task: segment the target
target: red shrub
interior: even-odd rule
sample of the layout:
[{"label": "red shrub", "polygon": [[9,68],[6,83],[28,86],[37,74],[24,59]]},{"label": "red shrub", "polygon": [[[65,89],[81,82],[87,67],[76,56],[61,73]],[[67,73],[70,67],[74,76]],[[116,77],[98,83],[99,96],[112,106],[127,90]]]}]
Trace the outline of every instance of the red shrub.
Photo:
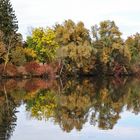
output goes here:
[{"label": "red shrub", "polygon": [[55,64],[46,64],[46,63],[42,65],[40,63],[40,65],[37,69],[36,67],[36,71],[35,71],[37,75],[48,75],[49,78],[53,78],[54,79],[56,75],[56,71],[57,72],[59,67],[58,66],[57,64],[53,65]]},{"label": "red shrub", "polygon": [[32,74],[36,74],[37,69],[41,66],[36,62],[34,61],[31,62],[27,62],[25,65],[25,69],[27,72],[28,73]]},{"label": "red shrub", "polygon": [[11,76],[12,77],[17,75],[17,67],[14,65],[9,63],[9,64],[6,65],[5,70],[4,72],[4,64],[1,64],[0,67],[0,75],[4,75]]},{"label": "red shrub", "polygon": [[39,65],[41,66],[36,69],[36,74],[39,75],[44,75],[46,73],[46,69],[45,69],[44,65]]},{"label": "red shrub", "polygon": [[14,65],[9,63],[9,64],[6,65],[5,70],[4,69],[4,64],[1,64],[0,67],[0,74],[3,75],[12,76],[12,77],[17,75],[17,67]]},{"label": "red shrub", "polygon": [[11,76],[16,76],[17,74],[17,67],[15,65],[11,64],[7,64],[6,67],[6,75]]}]

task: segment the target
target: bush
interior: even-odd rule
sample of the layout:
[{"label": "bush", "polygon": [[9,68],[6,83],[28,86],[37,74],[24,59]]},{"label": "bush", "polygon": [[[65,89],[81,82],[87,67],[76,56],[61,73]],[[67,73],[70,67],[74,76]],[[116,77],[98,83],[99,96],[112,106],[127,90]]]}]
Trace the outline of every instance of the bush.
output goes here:
[{"label": "bush", "polygon": [[4,69],[4,64],[1,64],[0,67],[0,73],[1,75],[5,75],[13,77],[13,76],[17,76],[18,70],[17,72],[17,67],[14,65],[9,63],[9,64],[6,65],[5,70]]},{"label": "bush", "polygon": [[32,62],[27,62],[24,66],[26,71],[28,72],[26,73],[33,74],[37,74],[37,70],[40,66],[39,63],[38,63],[34,61],[30,61]]}]

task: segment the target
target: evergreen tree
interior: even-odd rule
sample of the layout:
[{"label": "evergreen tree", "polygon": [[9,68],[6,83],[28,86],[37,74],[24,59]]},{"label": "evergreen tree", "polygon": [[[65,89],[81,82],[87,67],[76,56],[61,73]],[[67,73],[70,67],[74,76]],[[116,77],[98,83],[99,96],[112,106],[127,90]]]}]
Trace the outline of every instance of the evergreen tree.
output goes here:
[{"label": "evergreen tree", "polygon": [[0,0],[0,30],[3,32],[4,36],[4,42],[7,44],[8,43],[10,38],[11,38],[11,36],[15,35],[18,29],[18,24],[17,19],[15,15],[15,11],[14,11],[11,3],[10,0]]}]

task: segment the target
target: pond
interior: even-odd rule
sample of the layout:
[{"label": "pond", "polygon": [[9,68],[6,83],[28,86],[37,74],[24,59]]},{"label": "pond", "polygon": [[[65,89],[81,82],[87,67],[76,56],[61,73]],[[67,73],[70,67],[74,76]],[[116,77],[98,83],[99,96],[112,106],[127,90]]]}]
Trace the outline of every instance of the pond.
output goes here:
[{"label": "pond", "polygon": [[0,140],[42,140],[46,139],[50,140],[54,140],[58,139],[63,140],[105,140],[125,140],[123,139],[132,140],[140,140],[140,113],[140,80],[135,78],[106,78],[102,79],[93,77],[94,78],[72,79],[67,79],[47,80],[43,79],[17,80],[12,79],[6,80],[2,80],[0,83]]}]

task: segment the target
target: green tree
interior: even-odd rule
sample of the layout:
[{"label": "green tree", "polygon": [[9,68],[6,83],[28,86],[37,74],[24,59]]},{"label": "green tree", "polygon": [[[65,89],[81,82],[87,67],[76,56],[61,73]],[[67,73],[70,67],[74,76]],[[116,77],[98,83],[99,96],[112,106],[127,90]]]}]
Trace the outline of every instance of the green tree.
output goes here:
[{"label": "green tree", "polygon": [[13,36],[14,33],[15,35],[18,29],[18,24],[17,19],[15,15],[15,13],[11,4],[10,0],[0,0],[0,29],[4,34],[4,40],[6,44],[9,43],[9,37],[10,39],[12,35]]}]

